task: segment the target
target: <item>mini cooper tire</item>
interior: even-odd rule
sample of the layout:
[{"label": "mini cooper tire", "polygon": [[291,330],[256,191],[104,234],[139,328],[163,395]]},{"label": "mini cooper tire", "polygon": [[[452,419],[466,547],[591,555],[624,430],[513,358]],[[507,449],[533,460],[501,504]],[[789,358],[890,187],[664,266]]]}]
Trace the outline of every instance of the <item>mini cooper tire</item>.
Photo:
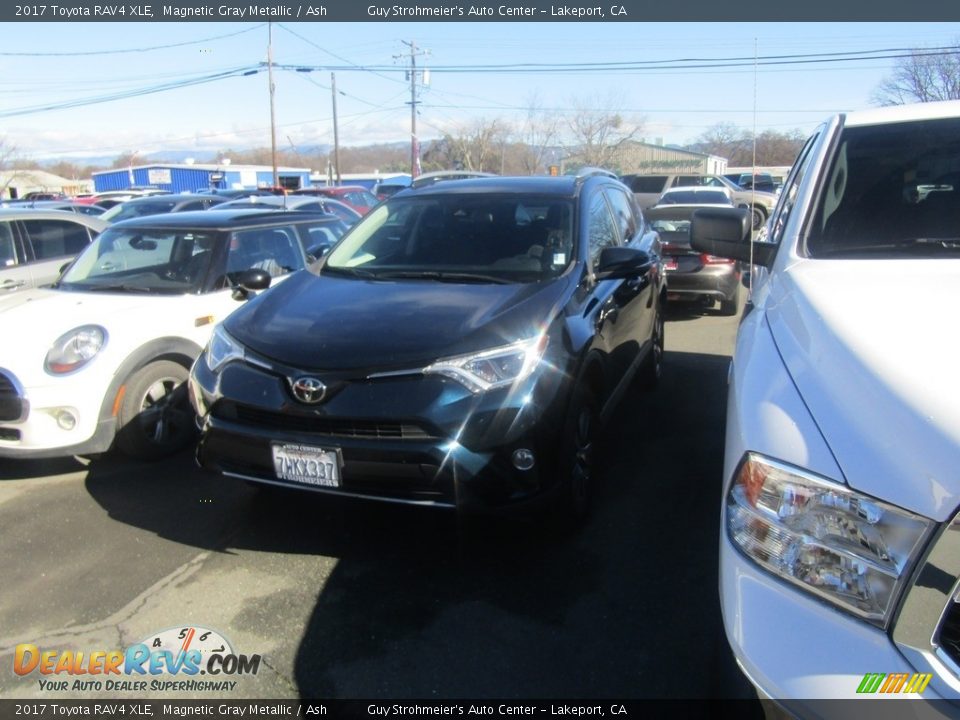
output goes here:
[{"label": "mini cooper tire", "polygon": [[150,363],[133,373],[125,384],[125,388],[118,415],[118,432],[116,442],[118,450],[129,457],[137,459],[158,459],[175,453],[189,445],[196,437],[196,427],[187,395],[186,381],[190,372],[181,365],[171,361],[161,360]]}]

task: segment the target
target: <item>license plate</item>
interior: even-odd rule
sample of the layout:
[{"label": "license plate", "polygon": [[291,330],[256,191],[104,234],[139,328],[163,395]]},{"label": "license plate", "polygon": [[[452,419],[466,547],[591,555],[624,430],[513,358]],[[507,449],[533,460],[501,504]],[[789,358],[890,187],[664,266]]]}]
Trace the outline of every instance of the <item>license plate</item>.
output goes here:
[{"label": "license plate", "polygon": [[678,261],[675,259],[670,259],[665,262],[665,268],[667,271],[676,270],[678,269]]},{"label": "license plate", "polygon": [[294,444],[272,444],[272,451],[276,478],[298,483],[329,487],[340,487],[340,458],[337,450],[325,450],[317,447]]}]

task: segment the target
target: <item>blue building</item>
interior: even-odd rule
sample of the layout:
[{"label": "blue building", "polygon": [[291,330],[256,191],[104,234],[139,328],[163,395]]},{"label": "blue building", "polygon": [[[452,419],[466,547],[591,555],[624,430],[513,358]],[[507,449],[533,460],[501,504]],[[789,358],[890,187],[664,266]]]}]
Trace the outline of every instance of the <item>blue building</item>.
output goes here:
[{"label": "blue building", "polygon": [[[128,189],[132,187],[148,187],[167,190],[173,193],[194,192],[213,189],[251,189],[272,187],[273,183],[273,171],[271,166],[216,164],[175,164],[155,163],[93,173],[94,191],[99,192]],[[304,168],[277,167],[279,185],[290,190],[310,186],[310,169]]]}]

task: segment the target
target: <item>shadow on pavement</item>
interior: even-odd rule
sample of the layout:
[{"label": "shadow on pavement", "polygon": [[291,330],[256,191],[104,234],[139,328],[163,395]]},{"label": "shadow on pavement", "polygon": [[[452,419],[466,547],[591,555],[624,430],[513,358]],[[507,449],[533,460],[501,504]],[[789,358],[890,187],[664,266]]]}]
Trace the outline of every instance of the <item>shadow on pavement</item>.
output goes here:
[{"label": "shadow on pavement", "polygon": [[455,513],[322,498],[305,493],[267,493],[196,470],[189,452],[147,468],[107,457],[91,463],[86,490],[114,519],[180,543],[221,552],[251,548],[263,553],[323,555],[338,561],[322,585],[295,656],[295,684],[302,697],[427,698],[487,697],[642,698],[752,697],[751,691],[735,667],[720,624],[716,563],[728,357],[667,351],[662,382],[653,393],[631,388],[609,423],[603,445],[607,458],[601,497],[586,528],[564,537],[547,531],[534,519],[495,519],[463,527]]}]

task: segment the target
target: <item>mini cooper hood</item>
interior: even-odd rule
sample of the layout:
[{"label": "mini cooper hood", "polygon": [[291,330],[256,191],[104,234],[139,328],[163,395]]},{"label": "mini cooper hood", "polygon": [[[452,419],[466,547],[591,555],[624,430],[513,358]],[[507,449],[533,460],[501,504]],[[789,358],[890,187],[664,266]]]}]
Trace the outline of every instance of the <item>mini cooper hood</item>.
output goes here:
[{"label": "mini cooper hood", "polygon": [[230,316],[225,325],[230,334],[255,351],[279,362],[303,369],[370,372],[424,367],[439,358],[506,345],[535,335],[551,321],[570,281],[569,277],[542,284],[459,284],[426,280],[364,280],[301,272]]},{"label": "mini cooper hood", "polygon": [[926,516],[943,521],[954,513],[960,501],[960,334],[956,331],[960,301],[960,260],[805,260],[776,277],[767,306],[767,317],[778,348],[797,387],[851,487]]},{"label": "mini cooper hood", "polygon": [[[32,289],[18,292],[0,299],[0,325],[8,338],[14,338],[19,351],[26,348],[39,346],[44,354],[55,339],[65,332],[81,325],[95,324],[104,327],[109,334],[122,323],[128,324],[150,322],[149,318],[167,310],[176,299],[168,296],[150,296],[126,294],[121,297],[112,293],[73,292],[45,289]],[[0,350],[0,366],[7,352]]]}]

